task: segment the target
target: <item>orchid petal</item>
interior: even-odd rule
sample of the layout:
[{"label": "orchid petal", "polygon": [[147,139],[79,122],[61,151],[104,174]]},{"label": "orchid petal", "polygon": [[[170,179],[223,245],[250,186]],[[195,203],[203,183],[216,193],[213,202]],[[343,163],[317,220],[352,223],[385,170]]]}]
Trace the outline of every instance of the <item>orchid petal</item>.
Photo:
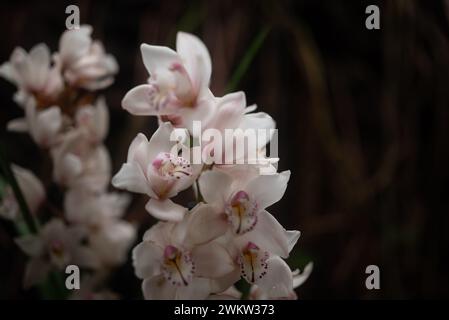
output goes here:
[{"label": "orchid petal", "polygon": [[212,68],[210,55],[204,43],[196,36],[183,32],[178,32],[176,42],[176,49],[183,62],[195,88],[199,92],[205,89],[209,86]]},{"label": "orchid petal", "polygon": [[203,172],[199,178],[199,188],[202,195],[204,199],[207,203],[212,203],[216,204],[220,206],[224,205],[225,201],[230,195],[230,188],[233,181],[231,177],[225,173],[218,171],[212,170]]},{"label": "orchid petal", "polygon": [[196,270],[195,275],[200,277],[213,278],[217,278],[222,277],[234,270],[235,266],[227,250],[220,244],[216,242],[211,242],[211,243],[195,247],[192,252],[192,257],[195,262]]},{"label": "orchid petal", "polygon": [[146,210],[157,219],[169,221],[181,221],[187,211],[187,209],[175,203],[169,199],[162,200],[158,200],[151,198],[147,203],[145,207]]},{"label": "orchid petal", "polygon": [[155,275],[159,271],[158,268],[161,262],[163,255],[163,249],[160,247],[148,241],[144,241],[139,244],[133,249],[132,254],[132,259],[135,272],[136,276],[142,279],[149,278]]},{"label": "orchid petal", "polygon": [[256,201],[260,209],[264,209],[279,201],[285,193],[290,176],[290,171],[284,171],[280,173],[272,175],[261,175],[250,181],[246,188],[246,192],[252,196]]},{"label": "orchid petal", "polygon": [[142,44],[140,48],[141,50],[144,65],[151,76],[155,76],[158,69],[169,69],[172,65],[176,63],[180,63],[180,59],[177,53],[171,49],[167,47],[161,46],[155,46],[146,44]]}]

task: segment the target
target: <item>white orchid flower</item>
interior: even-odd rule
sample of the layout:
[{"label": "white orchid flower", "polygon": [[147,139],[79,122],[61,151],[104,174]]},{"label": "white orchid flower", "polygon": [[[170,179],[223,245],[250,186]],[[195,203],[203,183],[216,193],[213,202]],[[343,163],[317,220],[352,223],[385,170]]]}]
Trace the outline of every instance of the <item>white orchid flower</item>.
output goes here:
[{"label": "white orchid flower", "polygon": [[[218,214],[215,215],[215,225],[223,224],[227,221],[228,228],[237,236],[251,237],[255,234],[261,234],[263,243],[273,248],[270,252],[274,252],[283,257],[288,256],[288,238],[285,230],[273,216],[265,210],[268,207],[280,200],[285,192],[290,175],[290,171],[286,171],[271,175],[259,175],[249,180],[243,181],[235,180],[229,175],[221,171],[213,170],[203,172],[199,178],[199,183],[200,191],[205,201],[210,204],[214,204],[218,209]],[[224,223],[221,215],[226,215],[226,220]]]},{"label": "white orchid flower", "polygon": [[143,134],[138,134],[129,147],[127,161],[113,178],[112,183],[116,188],[125,189],[132,192],[146,194],[151,197],[146,206],[147,211],[157,218],[162,220],[181,221],[186,209],[170,200],[170,198],[176,195],[181,191],[191,186],[195,180],[197,173],[197,166],[191,165],[189,161],[177,155],[172,153],[173,148],[178,142],[169,140],[174,127],[169,123],[163,123],[153,135],[149,142]]},{"label": "white orchid flower", "polygon": [[[258,300],[279,299],[279,298],[286,299],[297,299],[297,296],[294,290],[291,291],[289,295],[285,296],[278,297],[270,296],[268,292],[262,287],[256,285],[252,285],[250,291],[250,299],[254,300]],[[313,263],[309,262],[304,268],[301,273],[298,268],[294,271],[292,271],[292,275],[293,281],[292,289],[295,289],[301,286],[309,277],[312,272],[313,268]]]},{"label": "white orchid flower", "polygon": [[150,75],[149,83],[135,87],[126,94],[122,102],[123,108],[135,115],[159,116],[164,121],[170,121],[174,126],[186,128],[192,133],[192,120],[200,120],[205,124],[213,114],[214,104],[214,98],[208,87],[211,75],[211,61],[209,53],[203,42],[195,36],[184,32],[178,32],[176,43],[176,52],[167,47],[142,44],[141,49],[144,64]]},{"label": "white orchid flower", "polygon": [[[208,230],[198,230],[196,226],[206,224],[191,221],[206,219],[211,207],[205,204],[196,206],[191,213],[180,223],[160,222],[151,228],[144,236],[144,241],[133,250],[133,262],[136,274],[139,278],[143,279],[142,288],[146,299],[204,299],[214,292],[214,279],[218,279],[230,273],[235,269],[235,265],[224,245],[213,240],[216,236]],[[193,234],[197,234],[194,238],[190,238]],[[227,284],[228,288],[232,283]]]},{"label": "white orchid flower", "polygon": [[49,48],[42,43],[35,46],[27,53],[24,49],[17,47],[12,53],[9,61],[0,66],[0,75],[17,86],[18,91],[15,95],[15,101],[24,108],[31,100],[39,106],[42,104],[45,106],[56,98],[63,88],[63,83],[62,78],[57,67],[51,65],[51,58]]}]

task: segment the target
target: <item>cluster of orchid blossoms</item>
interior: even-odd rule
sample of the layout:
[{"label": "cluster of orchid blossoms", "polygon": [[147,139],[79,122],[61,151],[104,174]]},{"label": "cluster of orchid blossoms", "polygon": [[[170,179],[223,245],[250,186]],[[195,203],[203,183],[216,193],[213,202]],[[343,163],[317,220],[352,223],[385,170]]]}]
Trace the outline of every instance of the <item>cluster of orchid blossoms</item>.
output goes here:
[{"label": "cluster of orchid blossoms", "polygon": [[[135,87],[127,93],[122,102],[122,107],[135,116],[158,116],[159,127],[150,139],[139,133],[129,147],[127,160],[112,180],[114,187],[146,195],[149,199],[145,207],[150,214],[160,220],[145,233],[142,241],[133,250],[132,255],[136,276],[143,280],[142,289],[145,299],[224,299],[241,298],[242,294],[234,285],[243,278],[251,285],[248,298],[255,299],[296,299],[295,289],[307,279],[313,266],[309,264],[301,273],[297,270],[292,271],[285,261],[300,236],[300,231],[286,231],[266,209],[283,198],[290,176],[290,170],[278,173],[273,164],[276,160],[262,157],[262,161],[251,163],[225,163],[218,161],[206,165],[194,161],[179,150],[199,148],[214,158],[219,153],[221,157],[239,147],[234,144],[220,144],[220,150],[194,133],[194,122],[200,122],[202,129],[212,128],[219,131],[241,129],[267,130],[275,128],[275,123],[269,115],[263,112],[253,113],[255,106],[247,107],[244,92],[231,93],[221,97],[215,97],[209,88],[211,73],[211,61],[207,48],[198,38],[190,34],[178,32],[175,51],[167,47],[142,44],[141,51],[144,64],[149,74],[148,83]],[[175,202],[171,199],[191,186],[197,195],[197,205],[189,209]],[[269,138],[256,141],[259,154],[264,154]],[[176,138],[183,130],[190,139]],[[268,165],[272,170],[259,170]]]},{"label": "cluster of orchid blossoms", "polygon": [[[16,239],[16,243],[29,258],[24,277],[24,283],[26,287],[41,283],[53,272],[63,271],[69,264],[77,265],[85,272],[81,282],[82,290],[76,293],[78,298],[93,298],[110,297],[109,293],[103,290],[100,279],[105,279],[111,270],[126,261],[130,248],[136,237],[136,227],[122,218],[129,202],[129,195],[108,191],[111,175],[110,155],[102,142],[108,132],[109,115],[105,100],[98,92],[113,83],[118,66],[113,56],[106,53],[101,43],[91,39],[92,27],[83,25],[78,29],[64,31],[60,39],[58,52],[51,55],[46,44],[38,44],[28,52],[19,47],[14,50],[9,61],[0,66],[0,75],[18,87],[14,99],[24,111],[24,118],[12,120],[7,126],[10,131],[27,132],[39,147],[48,151],[52,162],[52,176],[50,185],[57,185],[63,194],[63,202],[57,207],[49,202],[43,183],[30,171],[13,165],[12,170],[29,208],[37,221],[41,220],[38,212],[52,213],[52,218],[39,221],[40,226],[36,234],[25,234]],[[0,216],[21,223],[21,218],[17,201],[10,187],[5,186],[0,206]]]}]

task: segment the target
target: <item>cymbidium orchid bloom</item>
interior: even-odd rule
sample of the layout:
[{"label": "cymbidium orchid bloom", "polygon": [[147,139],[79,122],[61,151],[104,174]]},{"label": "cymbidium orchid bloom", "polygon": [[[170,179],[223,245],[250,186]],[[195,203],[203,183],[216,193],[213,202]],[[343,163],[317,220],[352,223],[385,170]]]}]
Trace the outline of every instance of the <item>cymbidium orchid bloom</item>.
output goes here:
[{"label": "cymbidium orchid bloom", "polygon": [[192,133],[192,120],[198,120],[206,124],[212,115],[215,104],[214,98],[208,87],[211,75],[211,61],[209,53],[202,41],[193,35],[178,31],[176,43],[176,52],[167,47],[142,44],[141,49],[143,62],[150,76],[148,84],[140,85],[129,91],[125,96],[122,102],[123,108],[135,115],[158,116],[164,121],[170,121],[174,126],[186,128]]},{"label": "cymbidium orchid bloom", "polygon": [[[31,213],[36,213],[46,197],[45,190],[41,182],[32,172],[17,165],[13,165],[12,170],[15,176],[20,189]],[[2,198],[0,202],[0,217],[11,220],[16,220],[19,216],[19,207],[11,186],[6,186],[3,192]]]},{"label": "cymbidium orchid bloom", "polygon": [[146,194],[151,198],[148,202],[146,206],[147,211],[155,217],[162,220],[177,221],[182,220],[186,209],[170,200],[170,198],[176,195],[181,191],[191,186],[195,180],[198,170],[197,166],[191,165],[188,159],[184,159],[173,152],[173,147],[177,145],[177,141],[171,141],[170,137],[173,131],[173,126],[169,123],[163,123],[153,135],[149,142],[143,134],[138,134],[131,144],[128,151],[127,161],[113,178],[112,183],[116,188],[125,189],[129,191]]},{"label": "cymbidium orchid bloom", "polygon": [[[283,235],[285,231],[276,220],[264,209],[280,200],[285,192],[290,175],[289,170],[284,172],[271,175],[259,175],[249,180],[235,180],[229,175],[221,171],[211,170],[202,173],[199,179],[199,184],[200,190],[205,201],[216,206],[220,212],[226,215],[229,227],[235,235],[243,235],[255,229],[273,230],[265,235],[267,241],[275,245],[279,245],[283,247],[283,256],[287,255],[286,249],[288,245]],[[271,238],[279,235],[283,236],[280,238]],[[217,223],[221,221],[219,217]]]},{"label": "cymbidium orchid bloom", "polygon": [[9,122],[7,126],[8,130],[19,132],[28,132],[35,142],[43,148],[48,148],[53,146],[60,142],[61,138],[61,132],[63,124],[63,117],[61,110],[58,106],[54,106],[41,110],[37,109],[35,101],[33,100],[28,103],[25,107],[25,117],[23,118],[15,119]]},{"label": "cymbidium orchid bloom", "polygon": [[199,204],[180,223],[160,222],[145,233],[143,240],[133,251],[133,262],[136,274],[139,278],[144,279],[142,286],[145,299],[205,299],[214,291],[214,280],[225,276],[234,270],[235,265],[225,247],[219,242],[213,240],[217,235],[209,230],[198,230],[197,225],[207,225],[197,221],[207,219],[208,213],[212,208],[207,205]]},{"label": "cymbidium orchid bloom", "polygon": [[82,267],[94,269],[99,266],[99,262],[93,251],[81,244],[82,240],[85,236],[83,229],[66,226],[62,220],[58,219],[54,219],[43,226],[38,235],[26,235],[16,239],[17,244],[30,258],[25,271],[24,284],[26,288],[34,284],[39,283],[44,280],[50,271],[60,270],[64,270],[67,265],[72,264]]},{"label": "cymbidium orchid bloom", "polygon": [[66,30],[61,37],[59,45],[59,51],[54,57],[57,66],[61,69],[65,79],[71,86],[78,87],[93,91],[105,88],[112,84],[114,80],[114,76],[118,71],[118,65],[113,56],[105,53],[103,46],[100,41],[93,41],[91,37],[92,30],[91,26],[83,25],[78,29]]},{"label": "cymbidium orchid bloom", "polygon": [[71,189],[66,194],[64,204],[66,218],[72,223],[86,227],[88,231],[87,235],[89,247],[93,250],[103,265],[108,267],[118,265],[125,262],[128,251],[136,236],[136,229],[134,225],[126,221],[121,219],[130,200],[128,195],[113,193],[105,193],[97,194],[85,189]]},{"label": "cymbidium orchid bloom", "polygon": [[[43,281],[50,271],[60,272],[69,264],[91,269],[95,276],[102,274],[100,282],[105,281],[113,268],[125,262],[136,235],[136,226],[122,218],[129,201],[129,196],[105,191],[110,183],[110,156],[103,143],[109,128],[109,114],[104,98],[92,92],[110,86],[118,69],[114,57],[105,53],[102,43],[91,39],[91,26],[83,26],[79,29],[65,31],[61,37],[58,52],[53,55],[54,63],[52,63],[49,49],[44,43],[33,47],[29,53],[20,48],[15,49],[9,61],[0,66],[0,75],[19,87],[14,99],[25,109],[25,117],[8,122],[8,130],[28,133],[39,147],[49,149],[53,166],[53,180],[65,194],[63,205],[57,199],[45,199],[44,188],[37,178],[25,169],[13,166],[13,170],[30,211],[34,214],[41,206],[44,214],[63,214],[68,226],[63,220],[54,218],[40,228],[38,234],[26,235],[16,239],[18,245],[30,258],[25,272],[24,283],[26,287]],[[18,221],[19,208],[10,186],[1,184],[0,216]],[[93,284],[83,281],[87,287],[80,291],[78,297],[91,298],[106,298],[115,297],[100,283]],[[159,170],[164,173],[171,172],[168,164]],[[162,155],[161,165],[166,164]],[[44,199],[48,202],[43,206]]]},{"label": "cymbidium orchid bloom", "polygon": [[18,90],[14,98],[17,103],[24,108],[31,100],[38,106],[47,106],[53,102],[63,88],[63,81],[61,76],[57,67],[51,65],[51,58],[49,48],[42,43],[35,46],[27,53],[24,49],[17,47],[10,56],[10,61],[5,63],[0,66],[0,75],[17,86]]}]

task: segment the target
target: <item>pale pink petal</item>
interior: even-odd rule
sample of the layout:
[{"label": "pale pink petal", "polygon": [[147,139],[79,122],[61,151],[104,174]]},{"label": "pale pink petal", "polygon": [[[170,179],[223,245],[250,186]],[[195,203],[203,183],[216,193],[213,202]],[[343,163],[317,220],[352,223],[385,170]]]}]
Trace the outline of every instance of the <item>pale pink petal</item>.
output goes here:
[{"label": "pale pink petal", "polygon": [[202,173],[198,180],[200,192],[206,202],[212,204],[216,204],[219,206],[224,206],[225,201],[230,195],[230,188],[233,181],[231,177],[225,173],[218,171],[213,170],[209,170]]},{"label": "pale pink petal", "polygon": [[176,288],[178,288],[167,281],[163,276],[155,276],[151,278],[145,279],[142,283],[142,289],[145,300],[172,300],[176,298]]},{"label": "pale pink petal", "polygon": [[[160,125],[159,127],[154,133],[150,139],[148,146],[149,154],[149,159],[155,159],[157,155],[161,152],[170,152],[172,148],[176,143],[178,141],[171,141],[170,137],[171,138],[173,130],[173,126],[168,122],[167,122]],[[173,134],[173,138],[177,137]]]},{"label": "pale pink petal", "polygon": [[309,262],[305,267],[301,273],[299,273],[299,269],[297,273],[294,272],[293,275],[293,288],[297,288],[303,284],[310,276],[313,270],[313,262]]},{"label": "pale pink petal", "polygon": [[44,187],[39,179],[30,171],[20,167],[16,165],[12,165],[12,169],[17,179],[20,188],[24,196],[28,206],[31,212],[35,213],[45,198],[45,191]]},{"label": "pale pink petal", "polygon": [[184,215],[187,211],[187,209],[175,203],[169,199],[161,200],[157,200],[152,198],[146,203],[145,209],[152,215],[156,218],[161,220],[168,221],[180,221],[183,219]]},{"label": "pale pink petal", "polygon": [[288,298],[293,290],[293,282],[292,273],[289,267],[280,257],[276,256],[271,256],[267,261],[268,267],[267,274],[263,277],[256,280],[255,284],[259,286],[266,294],[270,298],[276,299],[279,298]]},{"label": "pale pink petal", "polygon": [[262,148],[272,139],[273,130],[271,129],[275,129],[276,125],[272,117],[264,112],[260,112],[258,113],[246,114],[242,117],[242,121],[239,126],[242,130],[252,129],[257,130],[256,132],[258,137],[257,142],[257,148],[258,150]]},{"label": "pale pink petal", "polygon": [[135,272],[136,276],[141,279],[150,278],[157,274],[159,270],[162,261],[163,255],[163,249],[159,246],[147,241],[144,241],[139,244],[133,249],[132,254],[132,259]]},{"label": "pale pink petal", "polygon": [[122,107],[129,112],[134,115],[140,116],[163,115],[168,115],[174,112],[173,108],[169,107],[169,106],[162,108],[160,103],[154,100],[155,90],[156,90],[154,86],[149,84],[143,84],[145,85],[140,85],[128,91],[122,101]]},{"label": "pale pink petal", "polygon": [[225,291],[227,289],[238,281],[241,277],[241,275],[240,268],[236,267],[238,268],[234,268],[234,270],[222,277],[214,279],[211,279],[211,292],[217,293]]},{"label": "pale pink petal", "polygon": [[228,274],[234,270],[235,266],[234,262],[226,249],[220,244],[216,242],[211,242],[211,243],[195,247],[192,251],[192,257],[195,262],[196,270],[195,275],[197,276],[211,278],[217,278],[222,277]]},{"label": "pale pink petal", "polygon": [[15,69],[10,62],[6,62],[1,65],[0,66],[0,76],[12,83],[18,85],[18,76]]},{"label": "pale pink petal", "polygon": [[277,202],[281,199],[285,192],[290,176],[290,171],[284,171],[280,173],[273,175],[262,175],[250,181],[245,190],[251,196],[255,199],[260,209],[264,209]]},{"label": "pale pink petal", "polygon": [[29,80],[32,85],[37,87],[35,89],[41,90],[45,84],[48,75],[50,62],[50,51],[48,47],[43,43],[42,43],[35,46],[30,50],[29,55],[30,62],[33,67],[33,74],[31,75]]},{"label": "pale pink petal", "polygon": [[286,236],[288,240],[288,251],[290,252],[293,248],[297,242],[301,234],[301,232],[296,230],[288,230],[290,231],[286,231]]},{"label": "pale pink petal", "polygon": [[144,64],[147,70],[151,76],[154,76],[157,72],[158,69],[169,69],[176,63],[180,63],[180,59],[177,53],[171,49],[167,47],[161,46],[154,46],[146,44],[141,44],[141,51]]},{"label": "pale pink petal", "polygon": [[133,161],[137,162],[142,168],[145,168],[150,160],[149,155],[148,140],[144,134],[138,133],[136,137],[132,141],[128,150],[127,161],[129,163]]},{"label": "pale pink petal", "polygon": [[87,55],[91,45],[92,41],[90,36],[92,32],[92,27],[87,25],[83,25],[78,29],[68,30],[63,33],[60,39],[59,46],[59,53],[60,57],[64,64],[70,64],[74,63],[79,59]]},{"label": "pale pink petal", "polygon": [[27,132],[29,129],[29,127],[25,118],[17,118],[19,119],[14,119],[8,122],[7,125],[7,130],[17,132]]},{"label": "pale pink petal", "polygon": [[154,195],[154,194],[148,186],[147,181],[144,174],[141,169],[137,163],[133,162],[134,163],[127,163],[123,164],[121,168],[117,174],[113,177],[111,182],[114,187],[119,189],[123,189],[132,192]]},{"label": "pale pink petal", "polygon": [[186,241],[194,245],[204,244],[222,235],[227,231],[229,226],[227,222],[226,216],[212,205],[201,204],[192,209],[190,214]]},{"label": "pale pink petal", "polygon": [[175,299],[180,300],[202,300],[207,298],[211,294],[210,280],[208,279],[194,277],[190,283],[186,286],[177,287]]},{"label": "pale pink petal", "polygon": [[239,237],[238,241],[244,245],[249,242],[255,243],[264,250],[272,254],[287,258],[289,254],[289,244],[285,229],[282,226],[271,214],[264,210],[258,213],[257,222],[253,230],[250,231]]},{"label": "pale pink petal", "polygon": [[217,107],[217,111],[214,116],[214,120],[210,123],[209,127],[217,129],[224,133],[224,129],[234,129],[238,127],[243,118],[244,112],[246,105],[246,98],[244,92],[240,91],[240,92],[231,93],[224,96],[218,99],[216,109]]},{"label": "pale pink petal", "polygon": [[177,32],[176,49],[184,64],[184,65],[197,92],[208,88],[210,80],[212,67],[211,64],[211,59],[208,50],[202,41],[194,35],[183,32]]}]

